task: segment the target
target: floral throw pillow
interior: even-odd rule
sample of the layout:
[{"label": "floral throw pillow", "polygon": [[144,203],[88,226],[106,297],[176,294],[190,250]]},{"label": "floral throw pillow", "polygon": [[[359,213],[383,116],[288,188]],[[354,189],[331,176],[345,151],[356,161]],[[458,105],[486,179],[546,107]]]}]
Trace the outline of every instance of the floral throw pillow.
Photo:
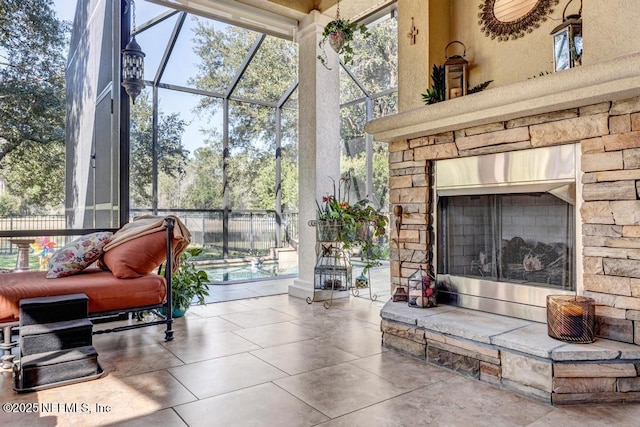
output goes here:
[{"label": "floral throw pillow", "polygon": [[103,254],[103,248],[108,242],[112,236],[112,232],[95,232],[78,238],[55,252],[50,258],[46,278],[58,278],[72,275],[80,272],[97,260]]}]

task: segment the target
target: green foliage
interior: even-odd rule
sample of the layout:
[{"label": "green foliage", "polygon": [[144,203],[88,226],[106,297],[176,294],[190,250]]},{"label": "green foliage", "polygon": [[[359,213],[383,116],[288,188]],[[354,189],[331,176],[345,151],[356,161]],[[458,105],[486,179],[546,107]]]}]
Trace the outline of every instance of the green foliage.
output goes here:
[{"label": "green foliage", "polygon": [[[256,172],[257,176],[254,178],[253,183],[256,193],[255,205],[251,208],[258,209],[273,209],[275,197],[275,161],[268,161],[263,167]],[[283,209],[295,209],[298,205],[297,195],[298,191],[298,171],[296,163],[283,156],[281,176],[282,206]]]},{"label": "green foliage", "polygon": [[[444,65],[439,66],[434,63],[432,70],[431,79],[433,83],[431,88],[421,95],[424,103],[428,105],[443,101],[446,99],[446,92],[445,69]],[[494,80],[490,80],[479,84],[467,90],[467,94],[471,94],[479,92],[485,89]]]},{"label": "green foliage", "polygon": [[354,49],[351,44],[354,39],[354,35],[358,32],[365,38],[369,37],[370,34],[366,26],[344,19],[338,19],[330,22],[325,26],[322,34],[323,38],[319,43],[319,47],[322,53],[316,57],[326,68],[330,69],[327,64],[327,58],[325,50],[325,44],[334,37],[341,37],[344,39],[344,43],[341,48],[337,53],[343,55],[343,63],[346,65],[352,62],[354,55]]},{"label": "green foliage", "polygon": [[[144,91],[137,99],[131,110],[130,181],[130,190],[132,205],[139,208],[150,207],[152,203],[153,161],[153,126],[152,105],[150,101],[148,92]],[[166,115],[159,111],[158,124],[158,171],[175,180],[185,172],[188,153],[182,143],[182,136],[184,132],[186,123],[175,113]]]},{"label": "green foliage", "polygon": [[193,260],[193,258],[201,254],[204,249],[198,248],[187,248],[181,255],[179,268],[172,274],[172,302],[174,307],[178,307],[182,309],[187,309],[195,298],[201,304],[205,304],[205,297],[209,295],[207,284],[209,280],[207,273],[203,270],[199,270]]},{"label": "green foliage", "polygon": [[11,215],[19,214],[20,203],[20,199],[14,196],[4,194],[0,196],[0,217],[7,217]]},{"label": "green foliage", "polygon": [[[63,175],[64,145],[65,98],[64,79],[66,38],[68,26],[56,18],[50,0],[0,0],[0,159],[2,168],[1,175],[4,180],[11,183],[8,189],[10,193],[22,198],[24,204],[42,207],[46,205],[56,206],[62,202],[64,194],[62,190],[64,181]],[[28,167],[21,167],[22,162],[29,163]],[[52,154],[48,157],[42,155],[47,152]]]},{"label": "green foliage", "polygon": [[195,209],[203,209],[221,207],[223,198],[222,190],[222,167],[221,144],[211,139],[208,139],[205,146],[199,148],[194,151],[194,157],[189,163],[190,178],[185,184],[185,205]]},{"label": "green foliage", "polygon": [[434,64],[432,70],[431,78],[432,82],[432,87],[427,89],[426,93],[422,94],[423,102],[428,105],[446,100],[445,99],[445,70],[444,65],[440,66]]},{"label": "green foliage", "polygon": [[[185,203],[192,208],[222,208],[222,173],[224,167],[227,179],[229,203],[232,209],[273,209],[275,202],[275,177],[274,158],[276,132],[274,118],[276,109],[232,100],[229,106],[229,132],[228,151],[223,152],[222,135],[210,129],[203,130],[207,133],[207,146],[197,150],[189,168],[189,181]],[[225,26],[220,29],[210,21],[197,21],[194,52],[202,58],[197,74],[189,83],[200,89],[221,93],[225,92],[258,36],[255,32],[237,27]],[[296,79],[297,48],[291,41],[266,36],[233,92],[235,96],[278,103]],[[283,159],[282,180],[282,201],[288,209],[297,209],[297,116],[293,110],[283,109],[282,114],[282,136],[280,153]],[[199,113],[213,116],[221,110],[222,104],[219,100],[203,97],[197,107]],[[292,101],[286,103],[287,108],[296,108],[294,95]]]},{"label": "green foliage", "polygon": [[489,84],[493,82],[493,80],[489,80],[479,84],[469,89],[468,88],[467,94],[471,94],[479,92],[485,89]]}]

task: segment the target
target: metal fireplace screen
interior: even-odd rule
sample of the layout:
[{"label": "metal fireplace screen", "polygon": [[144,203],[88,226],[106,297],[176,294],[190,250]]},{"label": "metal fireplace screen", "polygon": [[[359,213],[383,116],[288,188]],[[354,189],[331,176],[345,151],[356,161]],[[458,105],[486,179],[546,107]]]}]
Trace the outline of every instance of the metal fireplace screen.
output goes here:
[{"label": "metal fireplace screen", "polygon": [[439,242],[439,271],[448,275],[480,278],[487,280],[566,290],[573,290],[574,228],[574,209],[572,205],[550,193],[523,193],[519,194],[499,194],[441,197],[439,201]]}]

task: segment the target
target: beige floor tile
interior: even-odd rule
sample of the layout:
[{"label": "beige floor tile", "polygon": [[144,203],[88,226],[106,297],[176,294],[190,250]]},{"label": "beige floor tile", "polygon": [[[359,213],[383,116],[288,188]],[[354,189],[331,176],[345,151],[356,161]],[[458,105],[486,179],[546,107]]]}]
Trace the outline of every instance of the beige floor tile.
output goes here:
[{"label": "beige floor tile", "polygon": [[405,389],[396,386],[390,381],[347,363],[320,369],[274,381],[274,383],[305,402],[329,417],[334,418],[365,407],[376,404],[404,393]]},{"label": "beige floor tile", "polygon": [[224,314],[228,314],[251,310],[251,308],[240,302],[232,301],[222,302],[212,304],[200,305],[195,305],[190,308],[188,313],[192,313],[202,317],[209,317],[218,316]]},{"label": "beige floor tile", "polygon": [[117,427],[147,427],[151,426],[166,427],[187,427],[187,425],[173,409],[165,409],[146,416],[137,417],[118,422]]},{"label": "beige floor tile", "polygon": [[174,376],[189,390],[200,399],[256,385],[287,376],[284,372],[250,354],[243,353],[237,355],[229,356],[169,369],[170,373]]},{"label": "beige floor tile", "polygon": [[409,390],[413,390],[435,382],[449,380],[458,376],[456,373],[427,363],[393,351],[386,351],[382,353],[352,361],[351,364],[388,380],[397,386],[405,388]]},{"label": "beige floor tile", "polygon": [[555,427],[559,426],[566,427],[600,427],[604,426],[617,427],[637,427],[640,423],[640,404],[626,404],[622,405],[583,405],[577,406],[557,407],[543,416],[529,424],[530,427]]},{"label": "beige floor tile", "polygon": [[212,317],[207,317],[185,316],[186,317],[177,319],[174,323],[174,339],[180,339],[184,337],[195,336],[214,333],[232,331],[240,329],[242,327],[216,316]]},{"label": "beige floor tile", "polygon": [[179,406],[175,408],[178,413],[191,427],[212,427],[216,426],[229,427],[260,426],[289,427],[301,427],[318,425],[329,418],[312,408],[271,383],[267,383],[219,396]]},{"label": "beige floor tile", "polygon": [[192,363],[215,358],[259,349],[260,347],[248,341],[232,332],[225,332],[189,337],[177,338],[170,342],[163,343],[172,353],[185,363]]},{"label": "beige floor tile", "polygon": [[224,319],[245,328],[260,326],[282,322],[290,321],[295,319],[294,317],[272,309],[257,309],[253,310],[219,316]]},{"label": "beige floor tile", "polygon": [[348,329],[344,331],[332,331],[317,339],[320,343],[332,346],[360,357],[364,357],[388,351],[382,347],[381,342],[382,335],[381,332],[366,328],[360,329]]},{"label": "beige floor tile", "polygon": [[152,414],[160,410],[195,400],[194,396],[172,376],[167,371],[159,371],[124,378],[108,375],[99,379],[42,391],[30,395],[42,404],[62,404],[54,407],[50,412],[41,412],[41,416],[50,416],[56,418],[56,426],[100,426],[116,424],[123,421]]},{"label": "beige floor tile", "polygon": [[448,381],[434,383],[407,394],[393,398],[379,404],[349,414],[331,421],[323,425],[328,427],[345,426],[365,426],[370,427],[373,419],[377,427],[401,427],[414,425],[477,427],[505,427],[528,426],[537,419],[552,411],[552,407],[528,400],[471,379],[456,376]]},{"label": "beige floor tile", "polygon": [[372,326],[368,323],[347,316],[341,311],[329,309],[324,312],[305,314],[304,316],[300,316],[292,322],[306,328],[314,330],[321,334],[331,334],[337,331],[360,330]]},{"label": "beige floor tile", "polygon": [[251,352],[254,355],[287,373],[293,375],[353,360],[358,357],[333,347],[322,344],[316,340],[308,340],[264,349]]},{"label": "beige floor tile", "polygon": [[276,309],[290,306],[306,304],[302,299],[291,297],[287,294],[282,294],[280,295],[276,295],[257,298],[253,298],[237,301],[237,303],[252,309],[257,309],[272,308]]},{"label": "beige floor tile", "polygon": [[[99,353],[105,351],[113,351],[148,345],[157,344],[164,342],[165,334],[165,326],[150,326],[143,328],[113,333],[93,335],[93,345]],[[104,327],[104,325],[94,327],[94,329]]]},{"label": "beige floor tile", "polygon": [[106,352],[100,352],[98,360],[105,372],[111,375],[120,376],[128,376],[165,369],[171,367],[183,365],[184,363],[163,346],[159,344],[137,347],[133,347],[122,350]]},{"label": "beige floor tile", "polygon": [[274,324],[243,329],[235,331],[236,334],[264,348],[281,345],[313,338],[318,334],[316,332],[290,322],[283,322]]}]

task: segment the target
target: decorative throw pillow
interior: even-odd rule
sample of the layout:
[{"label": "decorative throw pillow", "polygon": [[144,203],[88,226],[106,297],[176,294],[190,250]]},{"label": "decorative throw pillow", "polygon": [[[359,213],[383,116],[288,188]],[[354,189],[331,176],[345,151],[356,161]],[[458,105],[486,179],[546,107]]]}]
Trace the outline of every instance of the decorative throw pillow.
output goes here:
[{"label": "decorative throw pillow", "polygon": [[101,259],[102,263],[112,272],[115,277],[122,279],[134,278],[143,276],[152,272],[166,260],[166,231],[158,231],[129,240],[110,249],[104,253]]},{"label": "decorative throw pillow", "polygon": [[47,278],[58,278],[72,275],[80,272],[97,260],[103,254],[103,248],[108,242],[112,235],[112,232],[97,232],[79,237],[54,253],[49,260]]}]

